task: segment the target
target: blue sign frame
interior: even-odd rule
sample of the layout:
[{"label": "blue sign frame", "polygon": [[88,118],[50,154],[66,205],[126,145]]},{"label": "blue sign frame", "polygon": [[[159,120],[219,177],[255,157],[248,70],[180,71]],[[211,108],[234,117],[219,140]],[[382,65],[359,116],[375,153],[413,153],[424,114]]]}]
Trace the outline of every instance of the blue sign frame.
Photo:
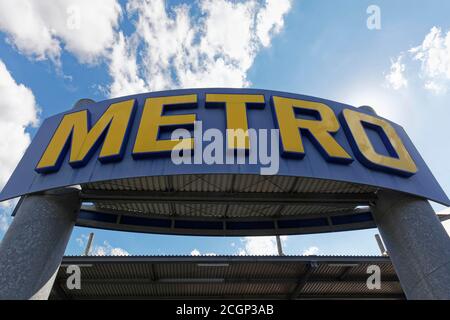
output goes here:
[{"label": "blue sign frame", "polygon": [[[388,120],[395,130],[417,166],[417,172],[409,177],[378,170],[358,160],[362,157],[354,153],[353,143],[346,133],[340,115],[344,109],[351,109],[362,113],[371,114],[368,110],[356,108],[342,103],[314,97],[283,92],[253,89],[235,89],[212,88],[208,89],[188,89],[147,93],[107,100],[76,108],[47,118],[42,124],[29,147],[0,195],[0,201],[6,200],[28,194],[66,186],[120,179],[150,176],[160,176],[194,174],[260,174],[260,165],[246,164],[223,164],[219,165],[193,164],[176,165],[171,160],[170,155],[157,155],[153,157],[141,159],[132,156],[132,151],[146,98],[197,94],[197,107],[192,109],[170,110],[171,114],[196,114],[197,120],[202,121],[204,129],[215,128],[225,132],[226,128],[225,108],[207,108],[205,101],[206,94],[259,94],[265,97],[265,108],[248,108],[247,112],[249,128],[260,129],[277,129],[277,122],[273,112],[272,97],[277,96],[323,103],[332,109],[340,122],[340,129],[332,136],[355,161],[340,163],[328,161],[314,139],[306,135],[302,135],[305,151],[304,158],[280,156],[280,163],[278,175],[323,179],[355,183],[403,192],[425,198],[449,206],[450,201],[436,180],[402,127]],[[91,124],[96,122],[111,104],[131,99],[136,99],[135,112],[131,124],[122,159],[116,162],[102,162],[98,160],[100,148],[96,147],[85,165],[74,169],[69,163],[69,152],[65,153],[58,171],[50,173],[39,173],[35,169],[64,115],[83,110],[87,110],[91,119]],[[382,143],[383,137],[372,143]]]}]

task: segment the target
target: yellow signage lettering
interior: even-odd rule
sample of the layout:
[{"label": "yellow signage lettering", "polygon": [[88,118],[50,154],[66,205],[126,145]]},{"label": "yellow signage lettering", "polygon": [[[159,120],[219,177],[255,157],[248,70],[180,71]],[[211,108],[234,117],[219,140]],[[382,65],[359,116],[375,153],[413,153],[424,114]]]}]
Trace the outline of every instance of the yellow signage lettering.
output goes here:
[{"label": "yellow signage lettering", "polygon": [[159,133],[162,127],[180,127],[193,126],[196,119],[196,114],[170,115],[163,115],[165,106],[176,106],[190,104],[197,104],[197,94],[190,95],[172,96],[164,97],[148,98],[145,103],[138,131],[133,151],[133,157],[144,157],[152,154],[169,153],[173,150],[180,149],[182,145],[184,150],[186,145],[190,145],[192,150],[194,145],[194,139],[189,137],[187,141],[180,144],[180,140],[159,140]]},{"label": "yellow signage lettering", "polygon": [[[362,163],[369,167],[377,168],[394,172],[407,176],[415,174],[418,170],[413,160],[400,138],[391,124],[383,119],[374,116],[348,109],[343,109],[342,116],[345,121],[347,135],[357,156]],[[380,137],[388,150],[391,149],[395,156],[391,156],[379,154],[375,149],[369,138],[363,125],[368,125],[376,128],[381,131]]]},{"label": "yellow signage lettering", "polygon": [[225,104],[226,112],[227,133],[228,149],[241,149],[250,150],[250,144],[248,132],[248,127],[247,106],[250,104],[257,104],[263,108],[265,100],[263,95],[241,94],[206,94],[206,103],[221,103]]},{"label": "yellow signage lettering", "polygon": [[88,121],[89,115],[87,110],[70,113],[65,115],[61,121],[36,168],[36,172],[50,172],[58,170],[65,155],[64,150],[70,138],[70,158],[69,163],[74,167],[84,166],[104,136],[104,141],[99,156],[100,162],[106,162],[120,159],[124,150],[126,134],[132,117],[135,105],[135,99],[111,104],[106,111],[90,130]]},{"label": "yellow signage lettering", "polygon": [[[302,132],[307,133],[315,145],[327,160],[347,163],[353,161],[352,157],[339,145],[332,135],[340,129],[339,123],[332,109],[325,104],[311,101],[286,98],[285,97],[273,96],[273,104],[276,119],[280,131],[283,153],[289,155],[303,157],[305,154],[302,138]],[[307,114],[312,115],[317,115],[316,119],[303,119],[297,117],[296,111],[302,111]]]},{"label": "yellow signage lettering", "polygon": [[[360,163],[369,168],[401,175],[408,177],[416,173],[418,169],[414,161],[400,137],[391,123],[379,117],[350,108],[339,113],[339,122],[334,110],[325,103],[274,95],[271,99],[273,118],[280,135],[282,156],[295,156],[301,158],[305,156],[305,143],[311,142],[326,160],[346,164],[351,163],[354,155]],[[73,167],[85,166],[94,153],[98,154],[98,160],[103,163],[122,159],[135,111],[138,107],[135,98],[111,104],[102,115],[96,116],[96,123],[90,123],[90,113],[88,109],[76,111],[63,116],[36,166],[35,170],[40,173],[47,173],[59,170],[63,160],[68,154],[69,164]],[[142,112],[132,148],[132,158],[140,158],[186,150],[194,150],[194,137],[185,135],[179,137],[166,138],[164,134],[178,128],[194,129],[198,115],[190,113],[180,113],[179,108],[198,108],[198,94],[186,94],[173,96],[148,97],[142,107]],[[227,150],[250,150],[250,137],[254,130],[249,128],[248,108],[255,107],[263,109],[266,103],[264,94],[205,93],[205,107],[221,107],[225,109]],[[354,154],[349,153],[344,148],[348,144],[339,136],[334,136],[340,129],[341,123]],[[193,156],[202,157],[202,144],[198,144]],[[202,138],[201,126],[197,126],[194,132],[195,138]],[[198,114],[205,117],[208,121],[207,110],[203,110]],[[169,114],[168,109],[177,111]]]}]

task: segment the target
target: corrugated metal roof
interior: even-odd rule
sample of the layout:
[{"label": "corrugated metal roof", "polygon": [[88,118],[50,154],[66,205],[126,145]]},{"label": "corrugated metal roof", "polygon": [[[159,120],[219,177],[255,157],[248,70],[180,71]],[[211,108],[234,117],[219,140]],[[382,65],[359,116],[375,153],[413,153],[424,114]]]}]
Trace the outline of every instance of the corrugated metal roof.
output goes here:
[{"label": "corrugated metal roof", "polygon": [[163,191],[220,192],[281,192],[290,193],[317,192],[334,194],[357,193],[364,193],[377,191],[374,187],[351,183],[337,181],[298,177],[280,176],[275,176],[219,174],[211,174],[207,175],[186,175],[131,178],[86,184],[81,187],[92,190]]},{"label": "corrugated metal roof", "polygon": [[[389,298],[404,299],[403,293],[389,258],[383,257],[282,256],[148,256],[90,257],[65,257],[56,279],[51,298],[88,299],[143,298],[159,298],[163,299],[180,298],[199,298],[203,299],[214,298],[234,299],[243,298],[275,298],[279,299],[326,298]],[[66,282],[69,275],[66,272],[67,265],[77,264],[81,266],[81,290],[67,290]],[[369,265],[379,265],[381,272],[381,290],[369,290],[366,285],[367,269]]]},{"label": "corrugated metal roof", "polygon": [[239,218],[252,217],[294,216],[309,215],[309,216],[318,215],[331,212],[350,212],[356,207],[351,205],[345,207],[341,206],[337,207],[314,205],[289,205],[285,206],[275,205],[246,205],[232,204],[228,205],[214,204],[195,204],[191,203],[181,204],[174,204],[172,208],[169,203],[148,203],[136,201],[121,202],[109,201],[95,201],[94,204],[99,209],[115,210],[121,212],[136,213],[153,216],[178,216],[201,217],[211,217],[230,218],[235,217]]},{"label": "corrugated metal roof", "polygon": [[[86,184],[82,186],[82,198],[85,202],[76,224],[83,226],[135,231],[180,234],[225,235],[297,234],[362,229],[374,227],[373,219],[368,218],[363,221],[355,217],[353,222],[350,216],[345,223],[335,224],[331,217],[358,213],[357,205],[366,205],[375,198],[375,188],[357,184],[300,177],[223,174],[195,175],[187,175],[134,178]],[[279,223],[279,219],[305,219],[326,218],[322,221],[295,221]],[[182,219],[191,219],[195,222],[186,222]],[[150,219],[168,219],[159,221]]]}]

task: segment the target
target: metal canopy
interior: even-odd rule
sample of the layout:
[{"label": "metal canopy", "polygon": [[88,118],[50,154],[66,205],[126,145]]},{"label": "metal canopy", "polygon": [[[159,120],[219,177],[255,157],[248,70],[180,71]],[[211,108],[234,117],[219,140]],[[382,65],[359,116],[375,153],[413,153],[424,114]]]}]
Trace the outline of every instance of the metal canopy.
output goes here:
[{"label": "metal canopy", "polygon": [[128,231],[194,235],[249,235],[300,234],[363,229],[376,227],[368,206],[376,200],[377,188],[350,183],[307,178],[279,176],[241,175],[187,175],[152,177],[126,179],[86,184],[82,185],[81,198],[83,203],[77,223],[80,226],[93,227]]},{"label": "metal canopy", "polygon": [[[105,257],[87,256],[89,257],[64,257],[51,294],[51,299],[204,299],[324,299],[334,298],[355,299],[405,299],[404,295],[390,260],[386,257],[288,256],[138,256]],[[81,290],[68,290],[66,286],[67,277],[66,268],[72,264],[80,265],[82,274]],[[370,264],[380,266],[382,277],[381,290],[369,290],[366,285],[367,277],[367,268]]]}]

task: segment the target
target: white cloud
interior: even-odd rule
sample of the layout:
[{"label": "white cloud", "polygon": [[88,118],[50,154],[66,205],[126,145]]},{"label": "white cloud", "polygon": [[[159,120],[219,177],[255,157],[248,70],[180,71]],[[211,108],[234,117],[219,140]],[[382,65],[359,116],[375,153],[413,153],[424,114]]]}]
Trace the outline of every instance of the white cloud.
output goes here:
[{"label": "white cloud", "polygon": [[426,89],[438,95],[443,94],[447,92],[447,88],[446,85],[437,81],[429,80],[424,85],[425,89]]},{"label": "white cloud", "polygon": [[80,247],[85,247],[87,243],[89,236],[85,235],[86,234],[82,234],[77,238],[75,239],[77,243]]},{"label": "white cloud", "polygon": [[395,90],[398,90],[402,88],[406,88],[408,84],[407,80],[404,75],[405,69],[406,68],[404,63],[402,63],[403,56],[399,56],[396,60],[392,60],[391,62],[391,66],[390,71],[386,76],[385,78],[387,82],[388,86],[389,86]]},{"label": "white cloud", "polygon": [[0,136],[9,138],[0,139],[0,189],[2,188],[10,176],[28,146],[30,142],[30,135],[26,132],[26,128],[31,125],[36,125],[38,121],[38,108],[36,104],[35,98],[31,90],[22,84],[18,84],[13,78],[1,59],[0,62]]},{"label": "white cloud", "polygon": [[256,55],[261,49],[270,46],[272,38],[282,30],[285,16],[291,8],[291,0],[201,0],[168,7],[164,0],[130,0],[126,6],[127,16],[135,28],[130,34],[118,29],[123,10],[117,0],[17,0],[0,2],[0,31],[5,32],[7,39],[20,53],[37,60],[51,59],[59,68],[61,55],[64,50],[72,54],[82,63],[94,64],[106,60],[112,81],[108,89],[110,96],[114,96],[181,87],[207,87],[218,86],[241,87],[248,86],[247,72],[252,65]]},{"label": "white cloud", "polygon": [[98,246],[100,247],[96,247],[94,251],[94,255],[103,256],[103,255],[112,256],[128,256],[129,254],[127,251],[121,248],[108,246]]},{"label": "white cloud", "polygon": [[239,2],[227,0],[199,0],[195,11],[192,4],[182,4],[167,9],[163,0],[131,0],[127,6],[127,11],[135,26],[135,30],[129,37],[119,32],[110,57],[109,71],[112,78],[109,95],[116,96],[151,90],[171,89],[179,87],[203,87],[222,86],[239,87],[248,86],[247,73],[261,47],[268,47],[273,36],[281,31],[284,23],[284,16],[290,9],[290,0],[271,0],[263,1],[251,0]]},{"label": "white cloud", "polygon": [[[245,237],[241,239],[243,247],[238,248],[238,255],[278,255],[277,243],[276,242],[276,237],[272,236],[262,236],[258,237]],[[280,237],[282,244],[288,240],[287,236],[282,236]]]},{"label": "white cloud", "polygon": [[[406,53],[401,53],[397,60],[391,62],[391,68],[390,72],[386,77],[388,84],[395,90],[406,87],[408,83],[404,75],[406,68],[413,70],[417,70],[416,74],[418,75],[417,79],[421,81],[424,89],[436,94],[443,94],[447,92],[450,85],[450,30],[445,33],[441,28],[433,27],[425,37],[421,44],[406,51]],[[420,62],[421,65],[415,66],[413,62]],[[403,62],[404,57],[408,59],[407,63]],[[410,75],[414,72],[408,72]]]},{"label": "white cloud", "polygon": [[421,45],[411,49],[409,51],[412,55],[414,60],[417,60],[421,62],[421,71],[422,75],[425,79],[425,88],[436,93],[441,93],[445,92],[450,80],[450,30],[445,35],[439,27],[433,27],[424,39]]},{"label": "white cloud", "polygon": [[290,9],[291,1],[287,0],[266,0],[264,8],[259,11],[257,18],[257,34],[260,41],[262,45],[266,47],[270,46],[271,38],[274,35],[280,32],[284,25],[284,16]]},{"label": "white cloud", "polygon": [[202,256],[200,255],[207,256],[216,256],[216,253],[211,253],[213,252],[203,254],[202,255],[198,249],[195,249],[191,251],[190,255],[193,256]]},{"label": "white cloud", "polygon": [[315,246],[311,246],[302,253],[303,255],[308,256],[313,255],[317,255],[319,251],[319,248]]},{"label": "white cloud", "polygon": [[91,250],[91,255],[98,256],[128,256],[129,252],[124,249],[118,247],[114,247],[107,242],[108,241],[103,241],[103,245],[94,245],[92,252]]},{"label": "white cloud", "polygon": [[17,205],[19,198],[18,198],[7,201],[1,202],[0,205],[0,240],[1,242],[1,238],[8,229],[12,221],[12,218],[11,213],[14,207]]},{"label": "white cloud", "polygon": [[8,212],[4,210],[0,209],[0,231],[1,233],[5,233],[7,230],[11,222],[11,218],[9,212]]},{"label": "white cloud", "polygon": [[115,30],[118,24],[121,13],[121,7],[116,0],[15,0],[13,1],[0,1],[0,31],[6,32],[8,41],[16,47],[18,51],[28,56],[39,60],[48,59],[58,62],[63,48],[76,56],[81,63],[94,63],[98,58],[103,56],[113,43]]},{"label": "white cloud", "polygon": [[[90,252],[90,255],[97,256],[126,256],[130,255],[128,251],[119,247],[113,247],[108,241],[104,241],[102,245],[93,245],[93,246]],[[77,238],[75,240],[78,245],[84,249],[86,247],[89,236],[84,234],[82,234]]]},{"label": "white cloud", "polygon": [[136,60],[136,54],[133,50],[134,45],[129,43],[133,41],[127,38],[121,33],[119,33],[116,42],[113,46],[109,66],[109,73],[113,76],[113,81],[109,88],[109,92],[114,96],[120,95],[122,93],[134,93],[147,91],[146,84],[138,75],[139,71],[139,67]]}]

